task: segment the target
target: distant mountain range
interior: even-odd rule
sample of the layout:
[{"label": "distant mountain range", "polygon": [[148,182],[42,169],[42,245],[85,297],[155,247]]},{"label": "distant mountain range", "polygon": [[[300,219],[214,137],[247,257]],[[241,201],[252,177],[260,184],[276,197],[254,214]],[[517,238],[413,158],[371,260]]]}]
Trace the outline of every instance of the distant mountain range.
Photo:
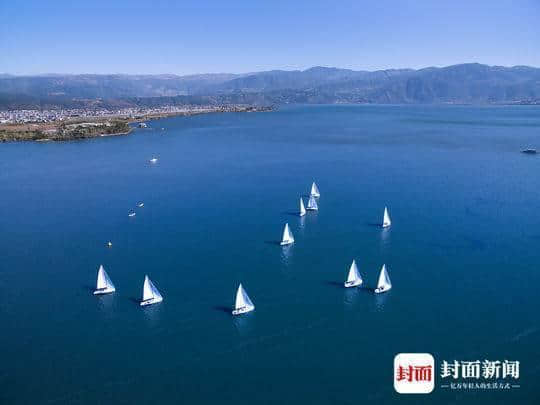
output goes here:
[{"label": "distant mountain range", "polygon": [[180,104],[214,104],[237,103],[260,104],[303,103],[379,103],[404,104],[427,103],[490,104],[540,104],[540,69],[526,66],[504,67],[470,63],[439,68],[382,70],[374,72],[322,67],[315,67],[302,71],[285,71],[279,70],[242,74],[206,74],[185,76],[165,75],[71,75],[54,74],[35,76],[16,76],[5,74],[0,75],[0,108],[42,108],[54,106],[118,106]]}]

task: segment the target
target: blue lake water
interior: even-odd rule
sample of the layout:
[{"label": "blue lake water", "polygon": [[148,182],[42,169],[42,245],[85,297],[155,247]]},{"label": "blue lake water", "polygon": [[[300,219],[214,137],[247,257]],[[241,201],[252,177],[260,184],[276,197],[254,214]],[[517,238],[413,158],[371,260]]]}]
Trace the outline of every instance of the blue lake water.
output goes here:
[{"label": "blue lake water", "polygon": [[[0,404],[138,404],[153,403],[216,404],[347,404],[416,403],[534,404],[540,399],[540,315],[540,157],[518,153],[525,147],[540,147],[540,109],[535,107],[389,106],[292,106],[268,113],[213,114],[151,121],[149,129],[136,129],[130,136],[61,143],[0,143],[0,317],[1,331]],[[399,352],[429,352],[440,360],[520,360],[521,366],[520,388],[505,391],[454,391],[437,386],[431,395],[402,396],[393,389],[393,358]],[[292,214],[314,179],[321,189],[320,210],[301,219]],[[234,319],[229,313],[239,281],[243,283],[257,308],[254,312]],[[151,277],[164,296],[163,303],[144,308],[138,305],[145,273]],[[92,296],[98,265],[103,264],[118,288],[113,296]],[[345,290],[342,286],[352,259],[356,259],[367,289]],[[385,295],[371,294],[382,264],[386,262],[394,288]],[[288,250],[275,245],[288,221],[297,241]],[[386,232],[377,227],[387,204],[394,224]],[[156,165],[147,162],[154,154],[160,158]],[[137,217],[127,218],[129,210],[136,209]]]}]

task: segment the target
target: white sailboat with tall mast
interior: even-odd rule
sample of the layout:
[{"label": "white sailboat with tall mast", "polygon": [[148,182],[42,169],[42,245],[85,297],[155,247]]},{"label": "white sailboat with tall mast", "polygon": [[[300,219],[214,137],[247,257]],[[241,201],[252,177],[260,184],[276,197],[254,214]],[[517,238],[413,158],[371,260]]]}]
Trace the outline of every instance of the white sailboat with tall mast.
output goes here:
[{"label": "white sailboat with tall mast", "polygon": [[96,290],[92,293],[95,295],[106,294],[115,292],[115,287],[102,265],[101,264],[98,270],[97,277]]},{"label": "white sailboat with tall mast", "polygon": [[320,192],[318,188],[318,187],[315,182],[313,182],[311,187],[310,196],[312,196],[318,198],[320,197]]},{"label": "white sailboat with tall mast", "polygon": [[362,285],[363,281],[359,273],[355,260],[353,260],[351,265],[349,271],[347,279],[344,284],[345,287],[356,287]]},{"label": "white sailboat with tall mast", "polygon": [[376,293],[382,293],[387,291],[391,289],[392,285],[385,264],[383,264],[380,273],[377,286],[374,291]]},{"label": "white sailboat with tall mast", "polygon": [[315,197],[312,194],[309,199],[308,201],[307,210],[318,211],[318,205]]},{"label": "white sailboat with tall mast", "polygon": [[294,243],[294,241],[295,241],[292,233],[289,227],[288,223],[286,223],[284,229],[281,242],[280,241],[280,245],[288,245]]},{"label": "white sailboat with tall mast", "polygon": [[158,303],[164,300],[162,296],[156,287],[146,274],[143,286],[143,295],[142,300],[139,305],[143,306]]},{"label": "white sailboat with tall mast", "polygon": [[388,211],[387,207],[385,207],[383,217],[382,227],[385,228],[390,227],[391,223],[391,220]]},{"label": "white sailboat with tall mast", "polygon": [[232,311],[232,315],[238,315],[252,311],[256,308],[255,307],[241,283],[240,284],[237,290],[235,301],[234,310]]},{"label": "white sailboat with tall mast", "polygon": [[305,215],[306,215],[306,210],[304,205],[303,200],[304,199],[300,198],[300,207],[299,216],[301,217]]}]

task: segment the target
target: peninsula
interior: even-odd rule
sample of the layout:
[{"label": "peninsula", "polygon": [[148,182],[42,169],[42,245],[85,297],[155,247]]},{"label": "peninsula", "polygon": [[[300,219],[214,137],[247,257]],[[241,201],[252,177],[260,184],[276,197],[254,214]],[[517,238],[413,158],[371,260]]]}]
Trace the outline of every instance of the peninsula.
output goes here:
[{"label": "peninsula", "polygon": [[267,107],[244,105],[223,105],[219,106],[167,106],[152,108],[127,108],[115,110],[99,109],[68,109],[0,111],[0,142],[21,141],[64,141],[98,137],[103,136],[128,135],[132,130],[134,126],[130,124],[174,116],[189,116],[198,114],[232,112],[246,112],[269,111],[272,107]]}]

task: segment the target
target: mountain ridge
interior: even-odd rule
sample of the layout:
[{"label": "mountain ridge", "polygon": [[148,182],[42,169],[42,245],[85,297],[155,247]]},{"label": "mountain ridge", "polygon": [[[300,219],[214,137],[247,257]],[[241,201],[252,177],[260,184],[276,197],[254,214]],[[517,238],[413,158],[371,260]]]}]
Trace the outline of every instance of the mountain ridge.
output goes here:
[{"label": "mountain ridge", "polygon": [[303,70],[273,70],[241,74],[227,73],[210,73],[180,76],[172,74],[151,75],[99,74],[17,76],[6,74],[0,75],[0,107],[8,108],[19,100],[32,103],[60,101],[65,104],[83,100],[122,100],[129,105],[134,99],[155,104],[161,98],[189,103],[204,99],[217,103],[230,103],[247,102],[261,104],[300,103],[450,103],[473,104],[509,103],[540,104],[540,68],[525,66],[493,66],[476,63],[465,63],[443,67],[428,67],[420,69],[387,69],[371,71],[344,69],[334,67],[316,66]]}]

